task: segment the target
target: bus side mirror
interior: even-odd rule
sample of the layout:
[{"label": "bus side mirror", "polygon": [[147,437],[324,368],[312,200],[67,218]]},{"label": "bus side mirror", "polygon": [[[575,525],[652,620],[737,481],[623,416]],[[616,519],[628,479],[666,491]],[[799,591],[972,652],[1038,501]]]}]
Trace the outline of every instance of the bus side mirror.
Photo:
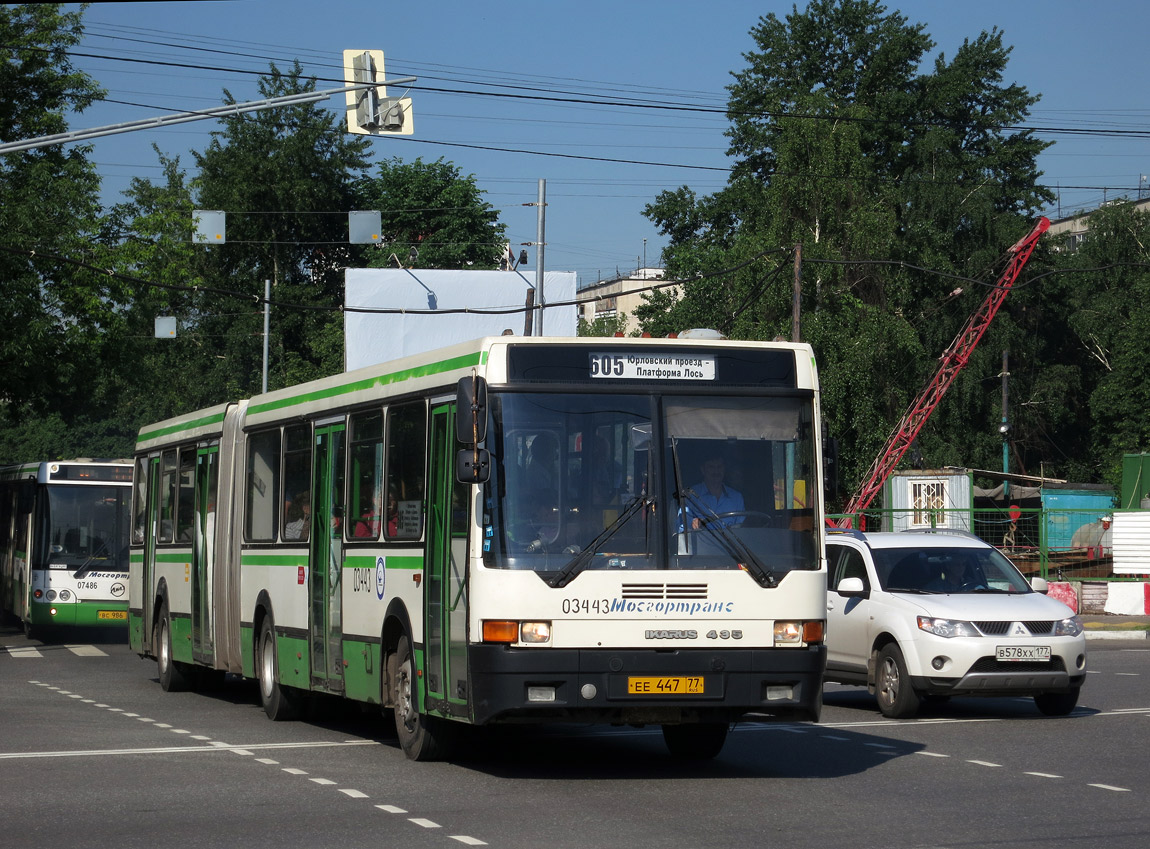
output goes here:
[{"label": "bus side mirror", "polygon": [[839,485],[839,444],[836,438],[824,437],[824,455],[823,462],[824,478],[823,482],[824,492],[828,498],[832,498],[838,493]]},{"label": "bus side mirror", "polygon": [[477,376],[460,378],[457,387],[456,422],[456,437],[459,442],[466,444],[477,444],[485,440],[487,421],[487,388],[485,379]]},{"label": "bus side mirror", "polygon": [[456,462],[456,478],[460,483],[475,484],[482,484],[488,482],[490,475],[490,454],[486,449],[472,448],[465,448],[457,451]]}]

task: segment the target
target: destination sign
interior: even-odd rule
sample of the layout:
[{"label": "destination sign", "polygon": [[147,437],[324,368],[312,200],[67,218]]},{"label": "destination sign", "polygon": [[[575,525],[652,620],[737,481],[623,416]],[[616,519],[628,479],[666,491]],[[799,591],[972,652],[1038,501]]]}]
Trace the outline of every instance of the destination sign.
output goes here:
[{"label": "destination sign", "polygon": [[592,352],[589,357],[589,373],[592,378],[608,379],[681,380],[714,381],[716,374],[715,357],[711,355],[658,353],[610,353]]}]

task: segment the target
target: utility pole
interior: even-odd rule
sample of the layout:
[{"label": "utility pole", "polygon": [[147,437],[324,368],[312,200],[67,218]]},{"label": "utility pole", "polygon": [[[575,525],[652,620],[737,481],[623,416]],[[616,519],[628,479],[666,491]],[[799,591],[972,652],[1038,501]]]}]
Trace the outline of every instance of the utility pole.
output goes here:
[{"label": "utility pole", "polygon": [[792,305],[792,342],[800,342],[800,303],[801,281],[801,244],[796,244],[794,254],[793,288]]},{"label": "utility pole", "polygon": [[537,240],[537,255],[536,286],[539,303],[539,310],[538,335],[544,335],[544,314],[546,302],[544,295],[544,257],[545,235],[545,205],[546,182],[543,178],[538,181]]},{"label": "utility pole", "polygon": [[1003,498],[1009,498],[1009,490],[1010,482],[1005,476],[1009,474],[1009,434],[1010,426],[1008,418],[1008,351],[1004,349],[1002,358],[1001,383],[1002,387],[1001,422],[999,429],[1003,442],[1002,447],[1003,455],[1003,470],[1004,474],[1003,485]]}]

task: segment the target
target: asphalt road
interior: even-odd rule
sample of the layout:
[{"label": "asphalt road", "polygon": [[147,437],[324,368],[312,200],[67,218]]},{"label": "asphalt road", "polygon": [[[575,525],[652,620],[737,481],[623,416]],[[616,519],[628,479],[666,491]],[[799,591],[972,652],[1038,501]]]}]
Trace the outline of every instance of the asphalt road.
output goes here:
[{"label": "asphalt road", "polygon": [[1144,847],[1150,843],[1150,643],[1092,639],[1089,646],[1091,672],[1077,712],[1066,718],[1043,718],[1028,699],[960,699],[928,706],[915,721],[885,721],[865,690],[828,685],[821,724],[740,725],[716,761],[693,768],[669,759],[657,729],[509,728],[472,739],[472,754],[457,762],[418,764],[407,761],[381,718],[336,704],[321,705],[308,721],[272,724],[262,713],[254,687],[238,681],[212,693],[163,693],[154,667],[102,633],[80,635],[65,645],[28,641],[12,628],[0,628],[0,843],[4,847],[342,847],[596,847],[780,847]]}]

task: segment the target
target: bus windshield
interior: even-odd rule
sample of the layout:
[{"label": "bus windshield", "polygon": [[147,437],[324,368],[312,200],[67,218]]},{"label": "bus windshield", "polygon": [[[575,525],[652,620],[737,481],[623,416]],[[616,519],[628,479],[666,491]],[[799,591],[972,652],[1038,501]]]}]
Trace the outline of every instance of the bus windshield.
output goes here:
[{"label": "bus windshield", "polygon": [[78,486],[57,485],[44,488],[47,498],[42,501],[37,523],[41,544],[36,546],[38,563],[34,564],[35,568],[73,568],[127,569],[128,539],[128,502],[130,488],[122,486]]},{"label": "bus windshield", "polygon": [[492,475],[485,488],[485,566],[567,575],[588,569],[746,569],[768,587],[791,569],[818,569],[814,506],[815,488],[813,406],[811,395],[735,397],[492,392],[489,446],[492,453]]}]

